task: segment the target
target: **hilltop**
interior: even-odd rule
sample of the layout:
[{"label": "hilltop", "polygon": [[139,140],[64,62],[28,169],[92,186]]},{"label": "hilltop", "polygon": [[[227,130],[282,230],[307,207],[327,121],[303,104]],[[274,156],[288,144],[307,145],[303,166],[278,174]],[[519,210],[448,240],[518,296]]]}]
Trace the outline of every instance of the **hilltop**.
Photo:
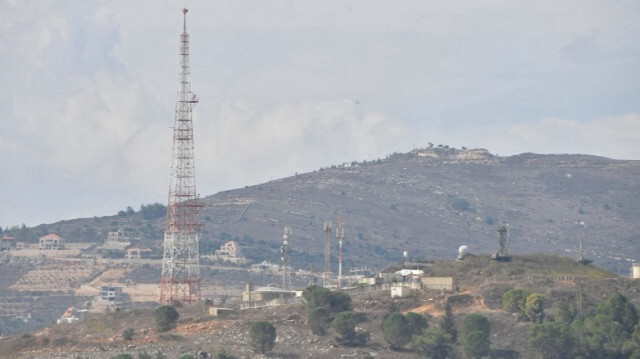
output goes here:
[{"label": "hilltop", "polygon": [[[530,153],[506,157],[497,156],[482,149],[460,149],[432,146],[371,161],[345,163],[260,184],[222,192],[201,198],[205,206],[200,217],[204,223],[201,253],[210,253],[226,240],[234,239],[242,246],[246,257],[256,262],[264,260],[279,261],[279,250],[283,227],[287,225],[293,228],[293,262],[295,267],[318,270],[323,267],[324,241],[323,222],[331,220],[335,229],[339,217],[343,217],[345,225],[345,268],[369,266],[376,268],[389,261],[401,259],[404,251],[414,258],[454,258],[460,245],[467,245],[474,254],[493,253],[497,248],[496,225],[504,220],[511,227],[511,250],[515,253],[539,252],[561,254],[577,257],[580,235],[584,238],[585,255],[600,265],[620,273],[628,273],[629,262],[640,259],[640,181],[640,161],[616,160],[586,155],[543,155]],[[70,241],[103,242],[107,232],[123,228],[152,248],[156,257],[161,256],[163,214],[151,218],[131,209],[118,215],[72,220],[28,229],[30,242],[49,232],[59,233]],[[336,270],[336,243],[332,236],[332,270]]]}]

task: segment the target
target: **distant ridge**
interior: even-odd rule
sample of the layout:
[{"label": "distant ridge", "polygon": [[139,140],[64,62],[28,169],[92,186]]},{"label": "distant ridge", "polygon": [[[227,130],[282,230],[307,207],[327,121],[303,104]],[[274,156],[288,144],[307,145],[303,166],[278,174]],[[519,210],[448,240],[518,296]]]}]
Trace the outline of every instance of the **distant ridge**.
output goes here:
[{"label": "distant ridge", "polygon": [[[344,256],[346,269],[356,266],[378,267],[387,262],[402,259],[403,250],[416,258],[455,258],[459,245],[466,244],[473,253],[493,253],[497,248],[496,224],[504,220],[511,226],[511,250],[516,253],[547,252],[577,257],[579,232],[583,231],[586,257],[611,270],[627,274],[630,262],[640,258],[640,161],[618,160],[583,154],[541,154],[526,153],[505,157],[494,155],[484,149],[457,149],[446,146],[432,146],[403,153],[395,153],[379,160],[347,163],[239,189],[225,191],[202,198],[205,205],[201,218],[205,220],[203,245],[216,245],[229,238],[236,238],[251,259],[278,261],[283,226],[293,227],[293,266],[300,268],[321,268],[323,257],[323,222],[343,216],[345,224]],[[46,227],[72,240],[83,231],[93,233],[96,239],[106,235],[106,231],[121,227],[146,234],[147,239],[161,239],[164,218],[144,220],[136,215],[123,217],[115,216],[67,221],[39,227]],[[337,254],[337,243],[333,243],[333,254]],[[582,221],[586,227],[575,224]],[[334,256],[331,263],[337,266]]]}]

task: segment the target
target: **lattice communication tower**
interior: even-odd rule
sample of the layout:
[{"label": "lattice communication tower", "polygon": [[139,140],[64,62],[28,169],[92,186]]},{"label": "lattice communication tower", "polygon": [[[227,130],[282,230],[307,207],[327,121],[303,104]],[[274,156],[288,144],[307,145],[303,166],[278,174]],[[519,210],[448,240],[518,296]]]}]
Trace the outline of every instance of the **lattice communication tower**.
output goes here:
[{"label": "lattice communication tower", "polygon": [[324,287],[328,286],[331,273],[330,272],[330,235],[332,227],[331,221],[325,221],[323,227],[325,234],[325,251],[324,249],[325,259],[323,277],[323,285]]},{"label": "lattice communication tower", "polygon": [[195,183],[194,149],[192,111],[198,102],[197,97],[191,92],[190,79],[189,46],[189,37],[186,27],[186,17],[188,10],[183,8],[183,31],[180,37],[180,63],[178,89],[178,98],[175,111],[175,122],[173,130],[173,143],[171,173],[164,240],[164,248],[160,294],[160,303],[193,302],[200,299],[200,285],[199,252],[198,245],[201,225],[198,221],[198,212],[202,206],[198,201]]},{"label": "lattice communication tower", "polygon": [[338,289],[342,289],[342,272],[343,252],[342,250],[343,246],[344,232],[343,221],[343,217],[341,216],[339,220],[339,225],[337,229],[336,230],[336,238],[338,239],[339,249],[338,272]]},{"label": "lattice communication tower", "polygon": [[291,263],[291,251],[292,231],[291,227],[285,225],[284,230],[283,239],[281,249],[281,257],[283,270],[282,287],[284,289],[290,289],[292,285],[291,280],[291,272],[292,268]]}]

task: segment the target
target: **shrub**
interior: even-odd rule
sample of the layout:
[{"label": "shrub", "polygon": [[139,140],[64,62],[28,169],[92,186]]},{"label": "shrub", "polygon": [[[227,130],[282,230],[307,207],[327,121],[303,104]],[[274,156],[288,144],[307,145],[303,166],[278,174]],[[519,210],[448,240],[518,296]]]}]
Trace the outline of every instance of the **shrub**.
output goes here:
[{"label": "shrub", "polygon": [[575,342],[571,329],[567,323],[561,322],[548,322],[532,326],[529,332],[529,343],[532,348],[541,354],[543,359],[560,359],[573,357]]},{"label": "shrub", "polygon": [[490,340],[487,334],[483,332],[479,331],[473,331],[466,336],[463,342],[463,349],[467,357],[474,359],[478,358],[482,358],[487,356],[491,353],[490,346]]},{"label": "shrub", "polygon": [[389,344],[391,349],[398,350],[404,347],[411,339],[411,330],[407,318],[401,313],[396,312],[391,314],[383,321],[382,326],[383,337]]},{"label": "shrub", "polygon": [[135,332],[133,328],[128,328],[123,330],[123,339],[126,340],[132,340],[134,336]]},{"label": "shrub", "polygon": [[420,334],[423,330],[428,328],[429,324],[426,317],[417,313],[410,312],[405,315],[407,320],[410,330],[411,335],[409,336]]},{"label": "shrub", "polygon": [[236,359],[236,357],[227,352],[222,346],[214,356],[213,359]]},{"label": "shrub", "polygon": [[133,359],[133,358],[130,354],[122,353],[115,356],[114,359]]},{"label": "shrub", "polygon": [[265,321],[258,321],[260,322],[255,322],[251,325],[250,332],[251,348],[257,353],[264,354],[272,349],[275,343],[276,335],[276,330],[274,326],[269,322]]},{"label": "shrub", "polygon": [[303,296],[308,308],[323,307],[331,314],[351,310],[351,299],[349,295],[343,292],[333,292],[326,288],[313,285],[303,291]]},{"label": "shrub", "polygon": [[527,318],[535,323],[541,323],[543,319],[543,311],[544,297],[540,294],[535,293],[528,296],[526,300],[525,309],[525,315]]},{"label": "shrub", "polygon": [[308,324],[313,334],[320,335],[325,335],[328,328],[330,324],[330,317],[328,312],[325,308],[321,307],[316,307],[308,310]]},{"label": "shrub", "polygon": [[355,327],[358,321],[358,317],[355,312],[346,311],[337,314],[334,320],[332,321],[331,326],[335,332],[334,338],[338,344],[349,346],[364,346],[369,339],[369,334],[366,332],[357,332]]},{"label": "shrub", "polygon": [[412,342],[412,346],[415,350],[429,358],[436,359],[446,359],[452,350],[454,341],[450,334],[440,328],[429,328],[424,330],[421,334],[413,336]]},{"label": "shrub", "polygon": [[174,307],[168,305],[164,305],[157,308],[154,312],[153,318],[156,325],[161,332],[168,331],[174,327],[179,317],[179,314]]},{"label": "shrub", "polygon": [[503,298],[503,310],[513,313],[524,313],[526,305],[526,300],[530,293],[523,289],[516,288],[512,288],[504,293]]},{"label": "shrub", "polygon": [[486,317],[478,313],[473,313],[466,316],[462,323],[461,338],[463,349],[468,358],[480,358],[490,354],[490,323]]}]

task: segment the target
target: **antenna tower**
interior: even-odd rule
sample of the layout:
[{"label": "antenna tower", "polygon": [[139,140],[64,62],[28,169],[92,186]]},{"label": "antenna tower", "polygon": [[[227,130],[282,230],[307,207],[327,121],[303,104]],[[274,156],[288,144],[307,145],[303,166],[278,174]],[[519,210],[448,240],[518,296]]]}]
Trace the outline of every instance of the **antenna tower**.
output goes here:
[{"label": "antenna tower", "polygon": [[200,286],[199,253],[198,245],[201,225],[198,221],[198,213],[202,205],[198,201],[195,182],[194,148],[192,118],[192,110],[198,102],[197,97],[191,92],[190,79],[189,50],[189,37],[186,27],[186,16],[188,11],[185,7],[182,11],[183,15],[183,31],[180,37],[180,63],[178,87],[178,97],[175,110],[175,121],[173,131],[173,143],[171,173],[164,238],[164,246],[160,298],[160,303],[193,302],[200,299]]},{"label": "antenna tower", "polygon": [[285,226],[284,231],[282,244],[281,249],[281,257],[283,268],[283,272],[282,289],[291,289],[291,265],[290,260],[291,248],[292,230],[290,226]]},{"label": "antenna tower", "polygon": [[327,287],[330,275],[330,243],[329,239],[331,230],[332,229],[332,225],[331,221],[324,221],[325,241],[325,261],[323,277],[323,287]]},{"label": "antenna tower", "polygon": [[342,253],[342,247],[344,235],[343,219],[342,215],[339,220],[339,226],[336,231],[336,238],[338,239],[339,247],[339,255],[338,278],[338,289],[342,289],[342,258],[343,260]]},{"label": "antenna tower", "polygon": [[499,248],[493,257],[494,260],[505,261],[509,261],[511,258],[509,251],[510,233],[510,227],[508,223],[502,222],[497,228],[499,236],[498,240]]}]

